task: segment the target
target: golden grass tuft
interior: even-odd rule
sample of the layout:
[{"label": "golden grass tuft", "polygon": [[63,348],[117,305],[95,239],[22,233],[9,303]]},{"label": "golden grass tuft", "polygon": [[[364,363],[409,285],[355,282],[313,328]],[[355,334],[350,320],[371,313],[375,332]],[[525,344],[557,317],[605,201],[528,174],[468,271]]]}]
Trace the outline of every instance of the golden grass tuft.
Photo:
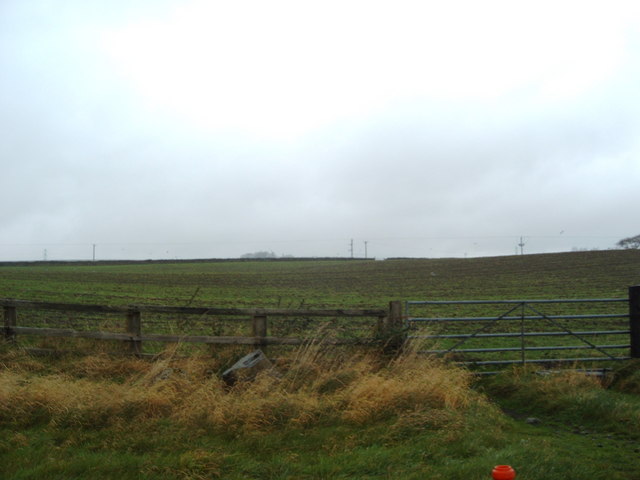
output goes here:
[{"label": "golden grass tuft", "polygon": [[57,365],[47,372],[16,368],[0,369],[0,421],[21,424],[42,423],[83,425],[97,427],[140,419],[170,418],[179,423],[200,428],[231,430],[266,430],[283,425],[309,426],[332,422],[360,424],[388,419],[404,426],[417,425],[438,428],[472,405],[484,402],[483,397],[470,389],[470,375],[464,370],[409,352],[389,362],[371,353],[338,351],[324,348],[320,342],[313,342],[276,363],[278,372],[264,371],[251,380],[239,382],[229,389],[218,375],[223,366],[208,358],[177,358],[174,350],[170,350],[153,362],[131,359],[115,359],[99,355]]},{"label": "golden grass tuft", "polygon": [[127,357],[115,358],[111,357],[105,353],[82,357],[74,361],[66,370],[73,376],[97,379],[112,379],[125,378],[133,374],[145,372],[148,367],[146,362],[140,359],[133,357]]},{"label": "golden grass tuft", "polygon": [[462,410],[468,407],[472,401],[478,398],[470,388],[470,374],[464,370],[443,364],[440,360],[422,357],[414,353],[409,353],[400,357],[387,368],[369,372],[365,375],[358,377],[346,391],[346,405],[342,415],[344,419],[358,423],[365,423],[373,419],[378,419],[396,415],[437,410]]}]

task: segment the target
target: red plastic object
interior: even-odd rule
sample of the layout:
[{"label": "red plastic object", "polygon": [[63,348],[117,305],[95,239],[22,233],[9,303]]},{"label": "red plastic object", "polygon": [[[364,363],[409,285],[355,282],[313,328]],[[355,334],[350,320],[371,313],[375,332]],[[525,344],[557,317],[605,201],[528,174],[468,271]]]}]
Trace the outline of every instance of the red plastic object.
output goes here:
[{"label": "red plastic object", "polygon": [[495,466],[492,472],[492,478],[495,480],[515,480],[516,474],[514,470],[511,466],[507,465],[499,465]]}]

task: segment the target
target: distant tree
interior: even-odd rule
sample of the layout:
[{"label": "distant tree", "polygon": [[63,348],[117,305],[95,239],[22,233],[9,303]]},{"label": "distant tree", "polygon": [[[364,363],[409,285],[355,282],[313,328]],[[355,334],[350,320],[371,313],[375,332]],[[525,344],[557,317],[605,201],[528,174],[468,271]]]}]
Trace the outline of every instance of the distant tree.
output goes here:
[{"label": "distant tree", "polygon": [[247,259],[256,259],[275,258],[277,257],[275,253],[274,252],[261,251],[257,252],[244,254],[240,258]]},{"label": "distant tree", "polygon": [[619,247],[627,249],[636,249],[640,248],[640,235],[636,235],[636,236],[625,238],[619,241],[616,245]]}]

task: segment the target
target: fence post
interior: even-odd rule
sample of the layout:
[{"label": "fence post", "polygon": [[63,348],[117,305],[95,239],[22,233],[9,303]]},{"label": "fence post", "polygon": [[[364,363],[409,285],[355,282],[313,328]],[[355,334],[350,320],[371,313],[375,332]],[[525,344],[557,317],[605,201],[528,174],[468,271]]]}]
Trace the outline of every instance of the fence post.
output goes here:
[{"label": "fence post", "polygon": [[[127,314],[127,321],[126,328],[128,333],[133,337],[141,337],[141,315],[140,311],[134,310],[130,310]],[[142,344],[141,340],[134,340],[132,339],[129,343],[129,348],[130,352],[134,355],[138,355],[142,353]]]},{"label": "fence post", "polygon": [[265,339],[267,336],[267,316],[263,314],[255,314],[252,318],[252,333],[256,340],[256,345],[265,345]]},{"label": "fence post", "polygon": [[384,333],[386,328],[387,320],[387,316],[379,316],[377,319],[375,333],[376,331],[376,336],[382,336]]},{"label": "fence post", "polygon": [[391,301],[389,304],[389,308],[388,315],[383,319],[382,326],[382,333],[384,341],[383,350],[389,353],[394,352],[399,352],[404,343],[405,337],[403,319],[402,303],[399,301]]},{"label": "fence post", "polygon": [[630,337],[630,356],[633,358],[640,358],[640,285],[639,285],[629,287],[629,315]]},{"label": "fence post", "polygon": [[4,337],[6,341],[15,341],[16,334],[13,329],[17,324],[17,314],[16,307],[10,306],[4,306]]}]

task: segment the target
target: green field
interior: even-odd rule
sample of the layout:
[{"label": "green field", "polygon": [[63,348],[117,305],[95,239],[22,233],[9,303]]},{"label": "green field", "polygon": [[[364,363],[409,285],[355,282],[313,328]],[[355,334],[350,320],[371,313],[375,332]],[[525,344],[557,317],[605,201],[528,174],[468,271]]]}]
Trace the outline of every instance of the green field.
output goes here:
[{"label": "green field", "polygon": [[[512,464],[521,480],[640,479],[640,373],[636,362],[625,362],[604,380],[573,373],[541,375],[520,368],[480,381],[461,368],[409,352],[396,359],[365,350],[329,350],[313,346],[296,348],[277,362],[278,376],[265,375],[229,390],[220,381],[219,372],[244,349],[227,349],[183,358],[170,349],[153,361],[96,354],[38,357],[8,343],[0,347],[0,462],[3,479],[137,478],[322,479],[345,478],[408,479],[488,479],[493,465]],[[626,297],[628,286],[640,283],[640,250],[627,250],[469,259],[357,261],[283,261],[114,264],[40,264],[0,266],[0,298],[121,305],[140,304],[223,307],[385,307],[392,300],[595,298]]]},{"label": "green field", "polygon": [[342,307],[350,306],[385,307],[390,300],[455,299],[477,299],[626,297],[628,286],[640,282],[640,251],[636,250],[609,251],[465,259],[415,259],[372,261],[285,261],[166,263],[72,265],[38,264],[0,267],[0,297],[105,304],[155,304],[221,306],[248,306],[271,307],[277,306]]},{"label": "green field", "polygon": [[[612,251],[465,259],[405,259],[378,261],[297,260],[277,261],[216,261],[194,263],[66,264],[36,264],[0,267],[0,297],[33,300],[115,305],[138,304],[217,307],[304,308],[342,308],[357,307],[386,309],[390,300],[431,300],[595,298],[626,298],[628,286],[640,281],[640,256],[637,250]],[[216,318],[213,324],[209,318],[158,316],[145,315],[143,331],[149,334],[214,335],[249,335],[249,326],[232,319]],[[123,332],[123,316],[55,315],[21,311],[20,325],[92,329],[96,324],[105,331]],[[412,316],[500,316],[509,306],[411,308]],[[314,336],[318,321],[302,318],[270,319],[269,334],[273,336]],[[375,318],[346,321],[337,319],[321,324],[335,334],[348,338],[372,336]],[[623,304],[561,305],[561,310],[546,306],[542,308],[545,314],[624,313],[628,307]],[[483,328],[484,324],[416,324],[412,335],[473,332]],[[626,330],[626,320],[566,322],[566,328],[574,330]],[[476,339],[468,341],[462,348],[518,348],[518,338],[498,340]],[[628,343],[628,338],[615,335],[590,339],[601,345],[620,345]],[[574,349],[558,353],[542,352],[528,357],[543,359],[576,357]],[[488,332],[517,332],[520,327],[517,322],[502,321]],[[560,331],[563,326],[528,322],[526,327],[531,331]],[[507,360],[513,357],[513,352],[480,356],[474,355],[468,360]],[[528,339],[528,347],[554,345],[555,338],[540,337]],[[456,344],[456,339],[429,346],[433,349],[447,349]],[[152,354],[164,346],[146,343],[145,351]],[[560,345],[587,346],[581,340],[574,338]],[[613,349],[606,354],[621,356],[621,349]],[[576,356],[588,356],[585,350]]]}]

